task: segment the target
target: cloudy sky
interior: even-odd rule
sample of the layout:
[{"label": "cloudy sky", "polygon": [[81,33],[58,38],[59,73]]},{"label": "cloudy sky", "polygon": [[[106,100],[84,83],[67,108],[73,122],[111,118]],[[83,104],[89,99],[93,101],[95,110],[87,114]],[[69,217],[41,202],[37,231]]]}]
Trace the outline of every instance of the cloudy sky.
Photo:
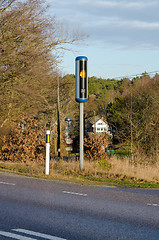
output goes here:
[{"label": "cloudy sky", "polygon": [[74,73],[74,61],[76,56],[83,55],[88,56],[88,72],[89,76],[95,76],[105,78],[115,78],[139,74],[145,72],[152,72],[159,71],[159,4],[159,0],[140,0],[136,1],[130,0],[78,0],[46,0],[51,5],[50,12],[52,15],[56,15],[57,19],[65,23],[72,29],[79,29],[89,35],[81,44],[73,47],[73,52],[69,52],[65,53],[61,68],[63,74]]}]

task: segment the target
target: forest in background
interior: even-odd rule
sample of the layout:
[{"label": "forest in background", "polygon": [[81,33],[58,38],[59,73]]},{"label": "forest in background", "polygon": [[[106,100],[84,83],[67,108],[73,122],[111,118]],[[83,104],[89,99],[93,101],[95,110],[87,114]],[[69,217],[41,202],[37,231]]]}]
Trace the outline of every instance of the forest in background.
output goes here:
[{"label": "forest in background", "polygon": [[[78,128],[79,104],[75,102],[75,77],[73,73],[62,77],[58,71],[59,57],[59,51],[66,45],[75,43],[83,38],[84,34],[78,34],[65,28],[57,22],[56,18],[51,18],[46,14],[47,8],[44,1],[33,0],[29,0],[22,2],[5,0],[1,0],[0,19],[0,67],[1,71],[0,76],[0,137],[7,136],[14,127],[13,120],[27,116],[41,120],[44,131],[49,127],[52,133],[52,143],[54,146],[55,154],[57,152],[58,125],[60,121],[61,137],[61,142],[64,146],[64,132],[66,128],[65,118],[69,116],[73,119],[71,127],[72,136],[78,135]],[[107,120],[111,128],[114,132],[113,143],[116,147],[126,143],[129,147],[132,155],[142,155],[141,161],[149,161],[154,162],[158,159],[159,149],[159,75],[151,77],[145,72],[141,76],[132,79],[124,78],[120,80],[98,78],[93,76],[89,78],[89,99],[85,106],[85,120],[86,122],[94,116],[102,117]]]},{"label": "forest in background", "polygon": [[[124,143],[130,145],[130,150],[133,155],[142,154],[147,156],[155,161],[159,153],[159,76],[157,73],[154,77],[150,77],[146,72],[139,77],[131,79],[125,78],[121,80],[109,79],[104,79],[95,77],[91,77],[88,79],[89,83],[89,99],[85,106],[85,117],[86,121],[90,119],[94,116],[102,117],[107,120],[112,130],[114,130],[114,145],[120,145]],[[66,75],[61,80],[61,109],[63,113],[68,114],[74,119],[78,117],[78,104],[74,100],[74,75]],[[63,103],[67,101],[67,105]]]}]

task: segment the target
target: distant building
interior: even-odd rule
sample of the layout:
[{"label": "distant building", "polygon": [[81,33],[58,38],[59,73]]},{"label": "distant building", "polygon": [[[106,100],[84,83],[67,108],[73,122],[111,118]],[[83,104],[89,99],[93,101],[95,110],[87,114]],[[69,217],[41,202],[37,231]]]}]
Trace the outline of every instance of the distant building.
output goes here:
[{"label": "distant building", "polygon": [[102,133],[106,133],[110,135],[112,135],[109,125],[103,118],[100,118],[96,116],[95,118],[89,120],[89,123],[86,125],[88,126],[86,131],[88,132],[92,132],[101,134]]},{"label": "distant building", "polygon": [[101,119],[97,120],[92,126],[93,128],[93,132],[96,133],[106,133],[110,134],[110,128],[108,124],[105,120]]}]

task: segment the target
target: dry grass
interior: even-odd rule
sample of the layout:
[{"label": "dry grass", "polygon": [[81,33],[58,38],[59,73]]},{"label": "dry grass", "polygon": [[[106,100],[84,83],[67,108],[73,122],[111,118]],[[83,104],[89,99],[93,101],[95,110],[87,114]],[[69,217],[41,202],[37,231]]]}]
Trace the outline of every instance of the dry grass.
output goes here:
[{"label": "dry grass", "polygon": [[44,171],[44,164],[36,164],[38,163],[31,161],[33,162],[26,163],[6,161],[0,161],[0,169],[1,171],[5,171],[9,172],[18,173],[31,176],[36,175],[38,176],[43,175]]},{"label": "dry grass", "polygon": [[128,158],[120,159],[114,156],[115,157],[111,158],[111,162],[112,166],[109,172],[110,174],[119,175],[124,175],[130,178],[134,178],[138,180],[149,181],[159,182],[159,161],[156,162],[158,163],[151,165],[153,164],[146,165],[136,164],[134,165],[130,163],[130,159]]},{"label": "dry grass", "polygon": [[158,160],[156,164],[151,165],[131,164],[129,158],[126,158],[120,159],[115,156],[113,156],[106,162],[105,163],[103,159],[99,162],[90,162],[85,160],[84,163],[84,170],[80,171],[79,168],[79,162],[75,161],[71,162],[66,162],[62,160],[53,164],[53,168],[55,172],[68,175],[72,174],[75,175],[79,175],[91,177],[110,178],[122,179],[127,178],[135,181],[152,182],[159,183],[159,162]]},{"label": "dry grass", "polygon": [[[133,182],[138,182],[147,183],[145,182],[159,183],[159,160],[156,164],[150,165],[142,165],[138,164],[134,165],[130,163],[130,159],[126,158],[120,159],[113,155],[107,162],[103,159],[96,161],[91,162],[87,160],[84,161],[84,169],[81,171],[79,168],[79,161],[73,161],[67,162],[63,160],[57,161],[54,160],[50,162],[50,173],[48,177],[50,178],[75,181],[79,179],[83,181],[87,179],[104,182],[106,180],[112,179]],[[39,164],[35,162],[25,163],[18,163],[0,161],[0,170],[23,174],[31,176],[45,177],[45,163]]]}]

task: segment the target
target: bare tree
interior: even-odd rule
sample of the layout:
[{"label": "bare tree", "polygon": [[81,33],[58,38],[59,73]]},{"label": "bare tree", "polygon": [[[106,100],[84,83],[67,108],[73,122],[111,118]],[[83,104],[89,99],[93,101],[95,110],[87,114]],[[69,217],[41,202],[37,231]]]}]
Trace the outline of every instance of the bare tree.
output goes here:
[{"label": "bare tree", "polygon": [[0,0],[0,11],[4,11],[9,7],[10,7],[12,3],[16,1],[17,0]]},{"label": "bare tree", "polygon": [[[47,8],[43,1],[33,0],[28,0],[24,2],[17,2],[7,11],[0,11],[0,67],[1,71],[0,76],[0,99],[2,103],[0,110],[0,114],[1,118],[0,125],[4,126],[9,118],[13,118],[14,116],[27,111],[32,111],[35,115],[40,112],[46,113],[53,110],[56,101],[54,95],[56,95],[56,75],[59,54],[58,53],[58,49],[60,48],[64,49],[64,45],[69,43],[71,44],[78,40],[80,37],[73,33],[72,34],[62,30],[55,17],[50,17],[46,14]],[[2,1],[3,5],[9,7],[12,1]]]}]

